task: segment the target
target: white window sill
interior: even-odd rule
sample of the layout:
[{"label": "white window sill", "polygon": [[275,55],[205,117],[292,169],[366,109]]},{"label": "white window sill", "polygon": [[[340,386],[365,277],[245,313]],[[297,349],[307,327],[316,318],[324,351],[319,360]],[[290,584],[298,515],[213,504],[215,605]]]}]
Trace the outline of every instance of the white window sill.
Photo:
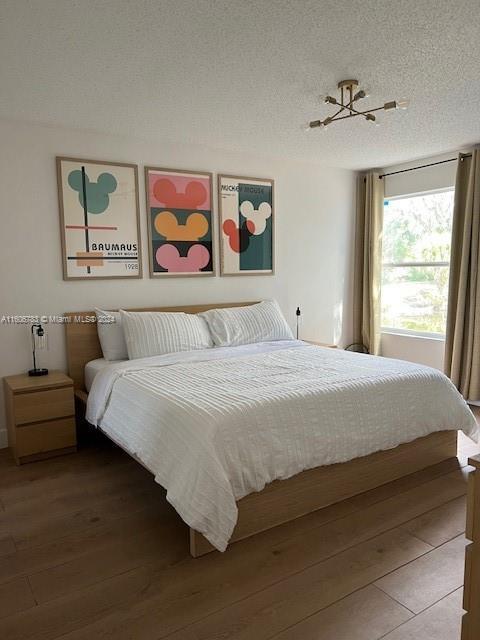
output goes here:
[{"label": "white window sill", "polygon": [[411,338],[434,341],[439,342],[445,342],[445,335],[432,333],[423,333],[397,329],[381,328],[381,335],[391,335],[403,337]]}]

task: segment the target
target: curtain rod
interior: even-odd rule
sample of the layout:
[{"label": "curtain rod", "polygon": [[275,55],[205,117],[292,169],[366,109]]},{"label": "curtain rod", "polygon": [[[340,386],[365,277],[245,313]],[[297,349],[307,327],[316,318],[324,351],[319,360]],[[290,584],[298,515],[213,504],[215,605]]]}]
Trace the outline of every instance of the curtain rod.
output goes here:
[{"label": "curtain rod", "polygon": [[[383,174],[380,174],[379,177],[381,179],[388,176],[399,174],[429,167],[457,161],[457,158],[448,159],[415,167]],[[466,154],[460,154],[460,159],[462,160],[466,157],[471,157],[471,152]]]}]

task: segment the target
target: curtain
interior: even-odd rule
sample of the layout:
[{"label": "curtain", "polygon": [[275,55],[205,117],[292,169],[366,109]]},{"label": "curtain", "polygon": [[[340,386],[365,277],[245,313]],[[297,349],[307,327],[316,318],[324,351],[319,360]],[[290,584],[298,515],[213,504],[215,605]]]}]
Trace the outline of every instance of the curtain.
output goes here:
[{"label": "curtain", "polygon": [[445,371],[462,394],[467,400],[476,401],[480,400],[480,177],[480,149],[475,149],[470,156],[460,155],[457,167],[453,221],[446,340],[445,355]]},{"label": "curtain", "polygon": [[379,178],[379,173],[371,171],[358,177],[357,190],[357,201],[355,247],[354,284],[354,340],[364,344],[371,354],[380,354],[380,296],[382,245],[381,239],[383,223],[384,189],[384,180]]}]

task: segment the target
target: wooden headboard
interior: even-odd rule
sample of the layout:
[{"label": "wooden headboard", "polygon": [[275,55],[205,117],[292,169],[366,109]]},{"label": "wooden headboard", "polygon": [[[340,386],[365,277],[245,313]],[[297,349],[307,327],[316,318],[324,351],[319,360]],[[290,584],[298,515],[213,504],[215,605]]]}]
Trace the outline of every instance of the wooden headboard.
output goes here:
[{"label": "wooden headboard", "polygon": [[[97,332],[95,311],[84,311],[82,312],[68,312],[64,314],[68,319],[65,325],[66,331],[66,339],[68,374],[73,379],[75,390],[85,391],[84,378],[84,368],[88,362],[103,356]],[[124,309],[128,311],[156,311],[171,312],[198,313],[212,309],[243,306],[248,306],[257,302],[238,302],[203,304],[186,306]]]}]

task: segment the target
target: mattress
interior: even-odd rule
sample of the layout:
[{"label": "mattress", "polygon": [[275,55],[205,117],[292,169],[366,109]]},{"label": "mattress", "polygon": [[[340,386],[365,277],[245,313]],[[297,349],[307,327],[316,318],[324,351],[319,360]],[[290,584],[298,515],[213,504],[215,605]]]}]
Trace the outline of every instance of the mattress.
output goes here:
[{"label": "mattress", "polygon": [[479,437],[477,424],[468,406],[449,379],[437,370],[407,362],[308,345],[299,341],[280,342],[211,349],[158,356],[106,366],[94,379],[87,403],[87,419],[109,435],[126,450],[140,459],[167,491],[167,498],[187,524],[201,533],[219,550],[225,550],[239,515],[236,501],[278,479],[285,479],[311,468],[346,461],[391,448],[437,431],[458,429],[475,439]]},{"label": "mattress", "polygon": [[87,392],[89,392],[91,388],[94,379],[97,374],[103,369],[108,366],[121,363],[128,362],[127,360],[116,361],[114,362],[108,361],[103,358],[99,358],[89,362],[85,365],[84,374],[84,382]]}]

